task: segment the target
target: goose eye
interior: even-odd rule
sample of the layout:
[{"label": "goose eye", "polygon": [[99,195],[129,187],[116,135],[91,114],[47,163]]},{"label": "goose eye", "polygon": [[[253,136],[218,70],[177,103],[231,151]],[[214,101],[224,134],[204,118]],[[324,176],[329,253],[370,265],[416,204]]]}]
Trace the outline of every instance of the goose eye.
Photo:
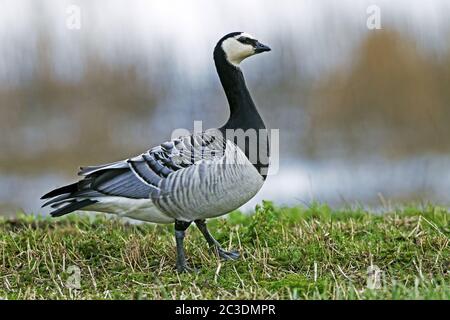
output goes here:
[{"label": "goose eye", "polygon": [[250,44],[251,43],[251,39],[250,39],[246,37],[240,37],[238,40],[242,43],[246,44]]}]

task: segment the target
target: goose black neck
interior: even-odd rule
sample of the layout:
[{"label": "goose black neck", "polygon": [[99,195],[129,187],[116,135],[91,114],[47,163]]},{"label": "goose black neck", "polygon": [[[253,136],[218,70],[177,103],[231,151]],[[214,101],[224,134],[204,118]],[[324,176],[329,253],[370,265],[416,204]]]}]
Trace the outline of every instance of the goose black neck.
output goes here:
[{"label": "goose black neck", "polygon": [[241,129],[245,130],[250,129],[265,129],[264,123],[259,114],[246,85],[242,71],[237,67],[228,62],[223,51],[218,48],[214,51],[214,58],[217,71],[228,101],[230,110],[230,115],[228,120],[221,130],[232,129]]},{"label": "goose black neck", "polygon": [[[227,136],[227,129],[235,130],[240,129],[246,131],[253,128],[257,133],[257,139],[256,143],[257,153],[257,158],[256,163],[252,163],[265,180],[266,178],[266,173],[264,173],[268,167],[268,162],[263,160],[259,149],[262,147],[260,140],[265,140],[265,152],[269,157],[269,148],[267,132],[264,122],[259,114],[246,85],[242,71],[237,67],[228,62],[223,51],[218,45],[214,51],[214,58],[218,74],[226,95],[230,109],[230,115],[228,121],[220,129],[221,133]],[[246,155],[250,160],[250,147],[246,139],[244,147],[239,145]],[[237,143],[235,136],[234,143]],[[263,136],[259,135],[263,132]]]}]

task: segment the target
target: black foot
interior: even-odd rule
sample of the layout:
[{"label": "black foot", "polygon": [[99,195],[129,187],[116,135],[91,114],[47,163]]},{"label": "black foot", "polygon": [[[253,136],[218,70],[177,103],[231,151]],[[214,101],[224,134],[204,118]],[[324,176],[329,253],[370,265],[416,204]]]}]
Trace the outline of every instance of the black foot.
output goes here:
[{"label": "black foot", "polygon": [[198,269],[191,267],[186,264],[182,265],[177,264],[177,272],[180,273],[198,273],[199,271]]},{"label": "black foot", "polygon": [[221,258],[224,260],[237,260],[240,256],[239,252],[235,250],[229,252],[220,247],[217,247],[213,250],[215,250],[216,254],[218,254],[220,258]]},{"label": "black foot", "polygon": [[205,220],[196,220],[195,222],[197,226],[202,233],[215,254],[216,254],[221,258],[225,260],[236,260],[238,259],[240,255],[238,251],[233,251],[229,252],[225,251],[209,232],[206,225]]}]

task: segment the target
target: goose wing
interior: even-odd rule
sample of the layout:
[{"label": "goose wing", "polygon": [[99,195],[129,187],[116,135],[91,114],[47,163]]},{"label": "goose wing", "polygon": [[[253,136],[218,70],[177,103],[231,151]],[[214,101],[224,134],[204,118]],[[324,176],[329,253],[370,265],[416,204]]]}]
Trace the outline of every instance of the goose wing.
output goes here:
[{"label": "goose wing", "polygon": [[[79,174],[88,178],[95,178],[92,184],[93,189],[112,195],[139,198],[148,198],[153,190],[160,190],[160,182],[176,171],[181,170],[196,165],[202,161],[210,161],[220,159],[223,155],[227,145],[219,135],[203,132],[201,133],[180,137],[161,144],[136,157],[103,166],[81,168]],[[145,190],[144,195],[141,193]]]},{"label": "goose wing", "polygon": [[121,161],[98,166],[82,167],[79,172],[83,179],[73,184],[56,189],[44,195],[41,199],[51,199],[43,205],[50,205],[54,208],[59,208],[51,214],[60,215],[73,211],[71,208],[80,209],[80,204],[89,205],[99,201],[102,197],[109,196],[123,197],[134,199],[146,199],[158,197],[161,191],[162,181],[174,172],[185,169],[205,161],[216,161],[222,157],[227,147],[227,143],[216,129],[204,132],[181,137],[165,142],[138,156]]}]

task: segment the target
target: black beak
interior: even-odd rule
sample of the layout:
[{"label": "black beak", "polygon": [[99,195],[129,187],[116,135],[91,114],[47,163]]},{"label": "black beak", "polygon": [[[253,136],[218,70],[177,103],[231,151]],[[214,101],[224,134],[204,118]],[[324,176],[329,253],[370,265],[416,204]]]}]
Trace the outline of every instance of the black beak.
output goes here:
[{"label": "black beak", "polygon": [[260,53],[264,52],[271,51],[271,48],[259,42],[257,42],[255,48],[255,53]]}]

